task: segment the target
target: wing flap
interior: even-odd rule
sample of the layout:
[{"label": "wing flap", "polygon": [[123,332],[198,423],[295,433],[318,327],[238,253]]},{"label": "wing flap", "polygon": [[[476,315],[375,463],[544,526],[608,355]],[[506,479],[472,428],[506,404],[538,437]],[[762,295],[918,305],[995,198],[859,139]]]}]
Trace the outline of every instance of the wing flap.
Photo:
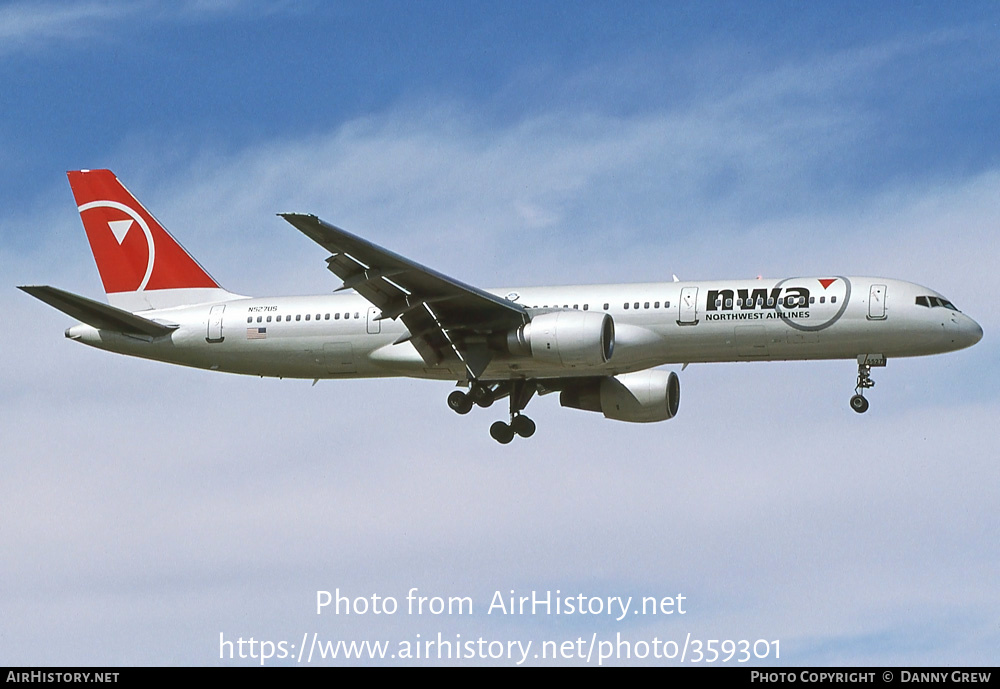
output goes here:
[{"label": "wing flap", "polygon": [[167,335],[180,326],[173,324],[168,325],[152,321],[124,310],[49,286],[19,286],[18,288],[75,319],[95,328],[137,335],[156,337]]},{"label": "wing flap", "polygon": [[285,213],[280,216],[332,254],[327,260],[328,269],[344,281],[341,289],[353,289],[381,311],[379,318],[401,319],[412,335],[396,342],[411,342],[428,366],[442,365],[466,371],[470,377],[477,378],[487,366],[492,355],[477,344],[465,344],[466,335],[480,335],[517,328],[530,320],[524,307],[478,288],[466,284],[405,258],[321,220],[314,215]]}]

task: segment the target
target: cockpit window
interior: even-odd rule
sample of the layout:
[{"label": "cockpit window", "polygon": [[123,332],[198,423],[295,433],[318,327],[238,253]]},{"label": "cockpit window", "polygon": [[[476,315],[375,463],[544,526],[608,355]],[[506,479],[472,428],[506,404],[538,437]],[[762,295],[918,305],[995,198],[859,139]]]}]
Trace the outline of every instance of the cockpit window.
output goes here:
[{"label": "cockpit window", "polygon": [[952,310],[959,311],[949,300],[934,296],[918,296],[915,301],[916,305],[927,307],[943,307]]}]

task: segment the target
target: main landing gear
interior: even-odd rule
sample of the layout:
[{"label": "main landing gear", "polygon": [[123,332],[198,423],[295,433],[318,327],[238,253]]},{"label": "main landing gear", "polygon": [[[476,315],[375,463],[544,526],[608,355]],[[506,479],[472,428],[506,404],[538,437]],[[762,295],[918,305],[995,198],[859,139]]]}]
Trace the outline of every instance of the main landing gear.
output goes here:
[{"label": "main landing gear", "polygon": [[456,412],[463,415],[469,413],[474,405],[478,405],[484,408],[490,407],[497,398],[498,386],[487,386],[480,383],[474,383],[471,387],[469,393],[467,393],[457,390],[450,394],[447,401],[450,408]]},{"label": "main landing gear", "polygon": [[870,372],[872,366],[885,366],[885,359],[871,359],[867,356],[859,356],[858,375],[855,393],[850,400],[850,405],[853,410],[858,413],[865,413],[869,407],[869,402],[864,396],[864,390],[875,387],[875,382],[871,379]]},{"label": "main landing gear", "polygon": [[510,423],[498,421],[491,425],[490,434],[500,444],[509,444],[516,435],[526,438],[530,437],[535,433],[536,425],[531,419],[521,413],[537,390],[537,385],[532,381],[514,380],[491,385],[474,382],[467,393],[460,391],[453,391],[448,398],[448,406],[460,414],[467,414],[476,405],[486,408],[492,405],[497,399],[508,396],[510,400]]}]

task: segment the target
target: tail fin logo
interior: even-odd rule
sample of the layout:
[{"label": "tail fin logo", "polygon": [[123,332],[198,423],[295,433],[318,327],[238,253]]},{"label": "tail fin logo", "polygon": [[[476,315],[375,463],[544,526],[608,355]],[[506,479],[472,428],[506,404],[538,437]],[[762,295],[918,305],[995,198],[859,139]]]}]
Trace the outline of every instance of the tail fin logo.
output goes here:
[{"label": "tail fin logo", "polygon": [[121,245],[128,231],[132,226],[134,222],[133,220],[120,220],[118,221],[109,221],[108,224],[120,246]]},{"label": "tail fin logo", "polygon": [[68,177],[106,292],[110,294],[129,293],[176,289],[219,288],[217,283],[124,186],[110,170],[82,170],[68,172]]},{"label": "tail fin logo", "polygon": [[[122,212],[129,216],[127,219],[109,219],[118,215],[104,210],[91,226],[106,225],[117,244],[126,254],[129,266],[135,270],[129,282],[134,282],[138,277],[143,258],[142,245],[135,241],[129,241],[128,246],[124,245],[130,231],[136,223],[142,230],[146,247],[145,253],[146,265],[138,284],[130,284],[126,281],[115,285],[108,292],[129,291],[142,291],[146,289],[153,271],[155,260],[155,244],[150,227],[142,217],[135,210],[124,204],[115,201],[99,200],[80,205],[78,209],[84,219],[85,226],[90,224],[84,214],[94,209],[109,209]],[[120,270],[115,276],[128,280]]]}]

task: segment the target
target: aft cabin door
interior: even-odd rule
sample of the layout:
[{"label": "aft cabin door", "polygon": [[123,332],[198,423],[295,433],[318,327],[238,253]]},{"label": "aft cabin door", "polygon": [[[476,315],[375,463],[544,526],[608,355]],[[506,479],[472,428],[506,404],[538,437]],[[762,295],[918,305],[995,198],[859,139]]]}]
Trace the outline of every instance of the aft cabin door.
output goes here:
[{"label": "aft cabin door", "polygon": [[206,340],[210,343],[218,343],[224,341],[223,330],[223,315],[225,308],[225,304],[213,306],[210,312],[208,323],[208,327]]},{"label": "aft cabin door", "polygon": [[869,300],[869,309],[868,320],[882,320],[886,319],[886,308],[885,304],[886,292],[886,285],[881,285],[877,284],[871,286]]},{"label": "aft cabin door", "polygon": [[677,322],[680,325],[693,325],[698,323],[697,314],[698,287],[686,287],[681,290],[679,302],[679,314]]}]

